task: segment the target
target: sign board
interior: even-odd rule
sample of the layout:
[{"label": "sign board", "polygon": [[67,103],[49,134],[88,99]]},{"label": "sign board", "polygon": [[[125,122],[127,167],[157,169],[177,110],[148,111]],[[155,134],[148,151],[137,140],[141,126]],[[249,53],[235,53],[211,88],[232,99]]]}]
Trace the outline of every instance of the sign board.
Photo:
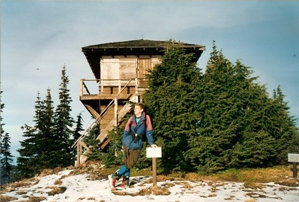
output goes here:
[{"label": "sign board", "polygon": [[299,154],[289,153],[288,154],[288,162],[299,162]]},{"label": "sign board", "polygon": [[162,156],[162,151],[161,147],[147,147],[146,150],[146,157],[149,158],[161,158]]}]

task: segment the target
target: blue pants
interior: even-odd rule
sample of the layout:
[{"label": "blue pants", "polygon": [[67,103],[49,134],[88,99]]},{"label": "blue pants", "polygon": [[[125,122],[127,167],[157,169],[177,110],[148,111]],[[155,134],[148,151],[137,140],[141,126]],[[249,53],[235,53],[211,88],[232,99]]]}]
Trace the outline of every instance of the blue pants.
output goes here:
[{"label": "blue pants", "polygon": [[122,166],[121,167],[117,172],[119,176],[123,176],[128,177],[130,176],[130,169],[129,169],[124,165]]}]

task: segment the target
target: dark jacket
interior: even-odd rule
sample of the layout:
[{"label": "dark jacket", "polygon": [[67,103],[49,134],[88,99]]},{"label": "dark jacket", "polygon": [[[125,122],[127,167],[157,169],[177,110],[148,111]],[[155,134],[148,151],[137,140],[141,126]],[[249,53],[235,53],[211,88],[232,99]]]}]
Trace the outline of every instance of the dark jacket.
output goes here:
[{"label": "dark jacket", "polygon": [[143,112],[139,122],[138,123],[137,125],[136,121],[136,117],[135,115],[131,117],[130,118],[127,123],[123,134],[122,144],[125,146],[129,149],[133,149],[133,150],[137,149],[141,149],[143,145],[142,140],[144,135],[146,135],[147,140],[150,145],[154,144],[153,133],[153,128],[150,117],[151,116],[147,115]]}]

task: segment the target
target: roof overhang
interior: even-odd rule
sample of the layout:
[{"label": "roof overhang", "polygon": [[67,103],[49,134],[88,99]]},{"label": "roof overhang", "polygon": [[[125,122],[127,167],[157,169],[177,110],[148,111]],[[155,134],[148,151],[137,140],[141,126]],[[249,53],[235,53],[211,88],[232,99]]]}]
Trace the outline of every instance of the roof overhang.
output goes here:
[{"label": "roof overhang", "polygon": [[100,80],[100,58],[107,56],[115,57],[120,56],[125,56],[123,57],[132,56],[138,56],[136,57],[145,56],[160,56],[164,55],[166,48],[172,43],[178,44],[181,48],[182,47],[187,54],[193,53],[195,62],[197,61],[206,47],[201,45],[195,44],[190,44],[177,42],[165,41],[160,41],[146,40],[142,39],[138,40],[126,41],[120,42],[106,43],[95,45],[87,46],[82,48],[82,52],[84,53],[91,68],[96,78]]}]

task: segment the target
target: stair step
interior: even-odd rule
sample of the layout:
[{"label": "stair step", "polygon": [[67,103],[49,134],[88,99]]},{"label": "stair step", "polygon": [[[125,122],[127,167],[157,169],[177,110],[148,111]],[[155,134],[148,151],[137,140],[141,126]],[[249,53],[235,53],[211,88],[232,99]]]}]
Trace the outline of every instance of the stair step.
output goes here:
[{"label": "stair step", "polygon": [[[115,125],[115,121],[114,118],[115,117],[111,118],[109,123],[104,125],[102,123],[101,128],[103,128],[97,138],[103,144],[105,144],[104,140],[107,139],[108,133],[108,131],[112,130]],[[120,109],[118,113],[118,118],[119,120],[123,118],[131,109],[131,104],[127,103],[128,104],[123,105],[123,107],[121,107],[121,111]],[[108,141],[107,145],[109,143]],[[102,146],[101,147],[102,149]]]}]

